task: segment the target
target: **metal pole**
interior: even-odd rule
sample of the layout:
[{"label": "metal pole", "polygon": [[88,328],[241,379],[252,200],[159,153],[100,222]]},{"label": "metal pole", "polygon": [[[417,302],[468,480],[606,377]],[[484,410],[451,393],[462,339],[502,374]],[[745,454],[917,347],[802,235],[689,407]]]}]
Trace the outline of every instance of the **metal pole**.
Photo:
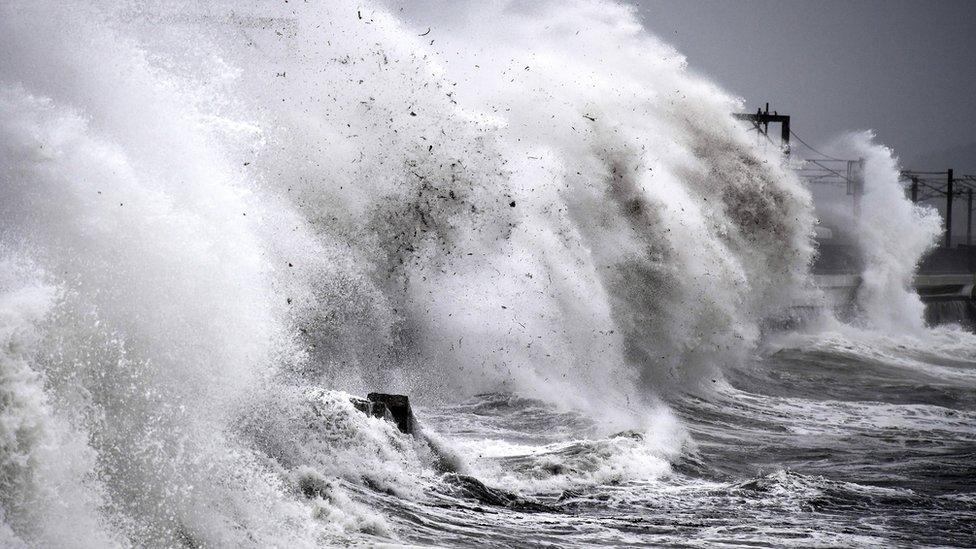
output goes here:
[{"label": "metal pole", "polygon": [[967,192],[967,235],[966,242],[967,246],[972,246],[972,229],[973,207],[973,192],[971,188]]},{"label": "metal pole", "polygon": [[952,222],[953,188],[953,171],[951,168],[947,170],[946,211],[945,242],[945,248],[951,248]]},{"label": "metal pole", "polygon": [[917,204],[918,198],[918,179],[916,175],[911,178],[912,182],[911,187],[911,200],[913,204]]},{"label": "metal pole", "polygon": [[790,116],[784,116],[781,120],[781,141],[785,155],[790,155],[791,151],[790,140]]}]

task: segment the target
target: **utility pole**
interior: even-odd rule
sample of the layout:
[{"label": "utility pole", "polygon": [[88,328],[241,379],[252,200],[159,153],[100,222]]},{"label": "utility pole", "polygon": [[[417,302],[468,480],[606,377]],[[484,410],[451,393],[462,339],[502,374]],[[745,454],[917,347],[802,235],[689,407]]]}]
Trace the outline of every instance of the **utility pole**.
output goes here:
[{"label": "utility pole", "polygon": [[947,169],[946,212],[945,243],[945,247],[951,249],[952,221],[953,189],[953,169]]},{"label": "utility pole", "polygon": [[758,131],[768,138],[769,123],[780,123],[781,143],[785,156],[790,154],[790,115],[780,115],[775,111],[770,114],[768,101],[765,105],[765,111],[761,108],[757,109],[757,113],[734,113],[733,117],[739,120],[747,120],[752,122]]},{"label": "utility pole", "polygon": [[970,188],[967,192],[967,235],[966,242],[967,246],[972,246],[972,235],[973,201],[973,190]]},{"label": "utility pole", "polygon": [[852,195],[853,215],[855,219],[859,218],[861,214],[861,201],[864,191],[864,158],[860,157],[857,161],[848,161],[849,165],[848,172],[850,178],[849,187],[851,196]]}]

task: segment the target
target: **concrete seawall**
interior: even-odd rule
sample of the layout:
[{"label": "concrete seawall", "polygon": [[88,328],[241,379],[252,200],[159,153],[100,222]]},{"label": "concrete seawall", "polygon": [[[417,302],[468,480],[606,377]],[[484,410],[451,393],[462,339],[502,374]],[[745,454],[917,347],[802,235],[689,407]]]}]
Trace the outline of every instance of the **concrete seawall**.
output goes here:
[{"label": "concrete seawall", "polygon": [[[912,287],[917,291],[923,302],[968,301],[974,298],[973,292],[976,285],[976,274],[962,273],[958,274],[921,274],[916,276],[913,281]],[[855,301],[857,291],[861,284],[861,276],[854,274],[819,274],[814,276],[815,283],[828,294],[832,301],[838,304]]]},{"label": "concrete seawall", "polygon": [[[915,276],[912,285],[926,306],[925,317],[929,325],[955,323],[976,329],[976,300],[974,294],[976,290],[976,274],[960,273],[958,274],[923,274]],[[829,306],[842,318],[853,316],[858,292],[861,284],[861,276],[853,274],[814,274],[814,282],[823,290]]]}]

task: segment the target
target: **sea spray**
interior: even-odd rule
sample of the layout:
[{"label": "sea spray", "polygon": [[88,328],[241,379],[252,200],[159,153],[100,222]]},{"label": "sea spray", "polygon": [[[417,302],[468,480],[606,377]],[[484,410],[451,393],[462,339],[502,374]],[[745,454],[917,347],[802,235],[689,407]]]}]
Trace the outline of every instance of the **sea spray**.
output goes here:
[{"label": "sea spray", "polygon": [[[900,173],[899,160],[890,149],[878,143],[872,131],[861,131],[842,135],[827,144],[824,148],[836,157],[853,159],[853,178],[846,196],[822,189],[817,198],[817,214],[835,233],[833,237],[836,242],[849,245],[854,254],[850,267],[850,273],[860,275],[861,281],[854,300],[851,318],[844,318],[852,324],[868,331],[884,331],[916,336],[925,336],[924,312],[925,307],[911,284],[922,257],[936,246],[942,223],[938,210],[926,203],[913,204],[907,195]],[[852,195],[851,188],[859,189]]]},{"label": "sea spray", "polygon": [[[220,176],[218,160],[207,155],[205,146],[179,158],[179,176],[146,149],[151,142],[161,146],[159,121],[132,148],[112,142],[111,119],[92,125],[75,110],[29,92],[25,84],[7,85],[0,94],[3,182],[0,187],[5,249],[32,258],[43,281],[59,289],[56,301],[40,321],[38,341],[24,357],[56,414],[70,418],[84,448],[63,450],[79,457],[29,461],[28,477],[53,476],[44,466],[65,477],[64,489],[47,491],[45,503],[15,498],[4,513],[29,545],[41,544],[58,530],[37,523],[23,526],[24,512],[55,504],[61,496],[83,506],[85,500],[68,491],[69,482],[85,486],[97,477],[104,497],[92,498],[88,511],[102,519],[92,524],[79,520],[67,545],[101,545],[107,536],[96,527],[106,524],[114,536],[135,544],[172,544],[201,538],[230,545],[276,525],[267,518],[293,513],[282,499],[274,476],[256,465],[250,453],[236,445],[225,427],[246,394],[278,358],[271,289],[251,233],[241,231],[241,193]],[[201,135],[170,127],[184,142],[168,147],[172,154]],[[138,56],[132,56],[132,77],[147,77]],[[116,79],[102,93],[133,91]],[[86,454],[94,456],[90,471],[73,464]],[[272,538],[285,540],[294,536],[278,530]],[[138,128],[125,127],[118,130],[138,134]],[[298,534],[314,538],[314,528]],[[53,418],[45,430],[59,428]],[[88,116],[100,113],[94,105]]]},{"label": "sea spray", "polygon": [[110,546],[119,542],[110,531],[98,511],[103,495],[100,483],[93,473],[96,455],[86,444],[86,432],[78,420],[53,406],[44,390],[44,378],[30,366],[42,337],[41,329],[45,317],[58,297],[55,289],[39,280],[36,266],[8,252],[0,263],[0,404],[0,514],[4,523],[0,533],[0,545],[7,547],[24,547],[38,545],[68,547],[78,543],[80,531],[90,546]]},{"label": "sea spray", "polygon": [[858,305],[861,310],[861,321],[876,329],[919,334],[924,329],[924,305],[911,285],[916,269],[923,256],[936,245],[942,224],[939,212],[930,206],[913,204],[907,197],[900,182],[899,165],[891,150],[875,143],[873,134],[867,132],[845,136],[839,146],[864,160],[863,187],[859,217],[854,220],[854,238],[864,259],[861,285],[858,291]]},{"label": "sea spray", "polygon": [[[58,4],[9,2],[0,11],[0,231],[5,259],[23,256],[50,297],[31,317],[33,343],[4,358],[38,397],[15,412],[78,444],[80,461],[28,461],[28,477],[56,467],[78,491],[80,545],[120,540],[120,545],[315,545],[358,529],[395,537],[385,520],[346,502],[357,487],[372,486],[409,499],[422,497],[424,482],[434,482],[436,457],[409,446],[380,423],[353,415],[333,388],[359,392],[378,387],[408,392],[421,402],[441,402],[494,390],[534,397],[595,417],[599,436],[624,428],[646,429],[647,446],[630,439],[595,447],[626,446],[648,466],[625,468],[627,475],[660,475],[688,439],[676,432],[657,396],[708,386],[756,345],[760,320],[789,306],[806,281],[812,223],[810,197],[774,152],[759,151],[729,114],[741,106],[710,83],[687,72],[682,56],[642,31],[631,10],[603,2],[469,7],[476,14],[430,36],[378,5],[343,3],[328,6],[149,3],[118,6],[101,3],[69,10]],[[46,517],[26,511],[33,495],[12,491],[4,502],[5,530],[33,545],[47,540]],[[577,466],[600,483],[620,464]],[[364,450],[391,458],[381,463],[358,458]],[[19,290],[3,286],[5,305]],[[347,426],[330,433],[329,420]]]}]

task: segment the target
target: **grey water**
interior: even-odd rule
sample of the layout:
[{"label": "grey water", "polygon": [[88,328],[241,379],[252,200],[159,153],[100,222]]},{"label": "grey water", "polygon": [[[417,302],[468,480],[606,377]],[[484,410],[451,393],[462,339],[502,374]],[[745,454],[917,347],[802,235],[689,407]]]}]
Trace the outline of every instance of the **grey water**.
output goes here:
[{"label": "grey water", "polygon": [[[959,324],[961,308],[927,309],[909,286],[916,266],[941,234],[938,211],[910,203],[900,188],[898,157],[867,132],[841,134],[828,150],[864,158],[864,197],[852,240],[862,283],[841,316],[811,275],[821,204],[777,148],[763,146],[731,115],[747,106],[693,69],[679,51],[645,31],[632,8],[612,1],[459,3],[416,6],[387,2],[9,1],[0,3],[0,546],[6,547],[667,546],[875,547],[975,545],[976,336]],[[349,398],[373,391],[409,394],[420,426],[415,436],[357,410]]]},{"label": "grey water", "polygon": [[628,438],[586,439],[586,418],[555,413],[545,404],[498,394],[477,396],[464,404],[424,411],[442,435],[477,449],[477,460],[507,479],[519,478],[533,487],[517,491],[540,507],[525,509],[525,502],[485,504],[475,497],[435,496],[423,511],[389,499],[381,503],[411,535],[407,539],[418,544],[506,546],[647,546],[709,547],[972,546],[976,541],[973,519],[976,508],[976,428],[976,364],[970,359],[952,359],[902,347],[891,361],[868,357],[837,341],[786,345],[729,374],[729,386],[707,396],[680,395],[668,401],[690,432],[693,443],[671,465],[673,470],[651,482],[628,478],[607,465],[618,456],[634,459],[626,446],[636,443]]}]

